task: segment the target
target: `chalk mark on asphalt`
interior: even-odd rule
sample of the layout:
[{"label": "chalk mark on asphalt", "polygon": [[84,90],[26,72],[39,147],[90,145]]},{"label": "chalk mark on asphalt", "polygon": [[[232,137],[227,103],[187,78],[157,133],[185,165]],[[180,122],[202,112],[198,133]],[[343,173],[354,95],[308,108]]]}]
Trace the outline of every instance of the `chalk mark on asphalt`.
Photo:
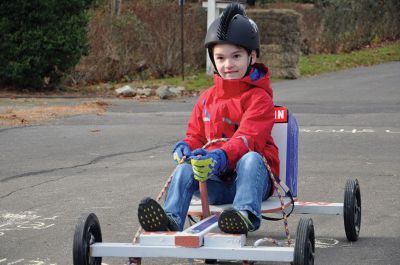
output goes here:
[{"label": "chalk mark on asphalt", "polygon": [[[359,129],[354,128],[352,129],[342,129],[344,128],[338,129],[332,129],[328,128],[318,129],[304,128],[300,128],[299,131],[301,133],[349,133],[353,134],[368,133],[380,133],[383,131],[379,131],[372,129],[365,129],[367,128]],[[382,132],[386,133],[395,134],[400,134],[400,131],[396,130],[395,131],[388,129],[386,129]]]},{"label": "chalk mark on asphalt", "polygon": [[57,219],[58,216],[47,217],[43,217],[38,215],[33,211],[26,211],[18,213],[13,213],[5,212],[0,211],[0,237],[6,234],[6,232],[13,231],[17,231],[27,229],[41,230],[49,228],[55,225],[53,222]]}]

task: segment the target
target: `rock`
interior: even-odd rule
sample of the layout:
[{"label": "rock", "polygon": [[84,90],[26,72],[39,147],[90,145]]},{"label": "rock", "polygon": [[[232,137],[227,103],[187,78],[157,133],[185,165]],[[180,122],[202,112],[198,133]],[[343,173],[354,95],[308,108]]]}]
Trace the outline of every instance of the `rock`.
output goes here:
[{"label": "rock", "polygon": [[164,86],[160,86],[156,91],[156,95],[160,97],[160,99],[166,99],[170,97],[174,97],[181,96],[185,90],[185,88],[183,87],[174,87]]},{"label": "rock", "polygon": [[181,96],[183,92],[184,90],[185,92],[185,88],[183,87],[170,87],[169,90],[174,96]]},{"label": "rock", "polygon": [[136,89],[132,88],[130,85],[126,85],[124,86],[116,89],[115,92],[118,96],[129,97],[134,97],[136,94]]},{"label": "rock", "polygon": [[173,95],[170,91],[168,86],[160,86],[156,91],[156,95],[161,99],[166,99],[171,96]]},{"label": "rock", "polygon": [[151,88],[144,88],[142,89],[137,89],[136,93],[138,94],[136,95],[143,95],[147,97],[152,95],[152,91],[153,92]]},{"label": "rock", "polygon": [[285,9],[254,9],[249,10],[248,14],[257,24],[259,31],[264,33],[260,35],[260,41],[261,45],[260,50],[261,57],[258,61],[265,63],[270,70],[272,77],[280,78],[295,79],[299,77],[299,72],[298,65],[301,52],[302,38],[302,30],[303,16],[299,13],[293,10]]}]

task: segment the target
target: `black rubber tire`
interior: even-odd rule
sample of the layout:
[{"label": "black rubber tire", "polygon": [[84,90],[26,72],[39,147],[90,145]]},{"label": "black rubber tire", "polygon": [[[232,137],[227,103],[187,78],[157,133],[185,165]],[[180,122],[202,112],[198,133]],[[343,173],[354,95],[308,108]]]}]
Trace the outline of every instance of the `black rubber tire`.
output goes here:
[{"label": "black rubber tire", "polygon": [[295,245],[294,254],[294,258],[293,265],[314,265],[315,247],[315,234],[314,229],[313,222],[311,218],[301,218],[299,222],[297,227]]},{"label": "black rubber tire", "polygon": [[359,183],[357,179],[348,179],[345,186],[343,214],[344,218],[344,224],[346,236],[349,241],[358,241],[361,225],[361,196]]},{"label": "black rubber tire", "polygon": [[73,244],[73,265],[101,265],[102,261],[102,257],[90,257],[90,245],[97,242],[102,242],[102,238],[100,225],[97,216],[93,213],[89,213],[91,214],[86,214],[81,217],[76,225],[75,230]]}]

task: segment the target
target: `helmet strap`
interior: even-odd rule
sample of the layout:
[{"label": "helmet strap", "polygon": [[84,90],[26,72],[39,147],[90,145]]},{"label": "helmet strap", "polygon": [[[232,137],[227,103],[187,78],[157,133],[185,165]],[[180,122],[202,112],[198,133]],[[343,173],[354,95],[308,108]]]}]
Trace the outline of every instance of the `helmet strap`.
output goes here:
[{"label": "helmet strap", "polygon": [[220,75],[217,69],[217,66],[216,66],[213,54],[213,47],[208,47],[208,53],[210,60],[212,63],[214,67],[214,73]]},{"label": "helmet strap", "polygon": [[245,75],[242,77],[244,77],[250,74],[252,67],[252,60],[251,51],[248,51],[249,58],[248,62],[249,61],[247,69]]}]

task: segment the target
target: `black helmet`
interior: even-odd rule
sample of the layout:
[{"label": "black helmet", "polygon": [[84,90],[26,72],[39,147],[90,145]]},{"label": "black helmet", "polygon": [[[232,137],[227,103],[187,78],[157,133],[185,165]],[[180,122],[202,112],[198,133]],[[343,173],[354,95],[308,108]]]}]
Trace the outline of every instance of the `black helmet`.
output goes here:
[{"label": "black helmet", "polygon": [[237,3],[231,3],[226,7],[221,16],[214,20],[208,29],[205,40],[205,46],[209,51],[210,58],[213,62],[212,53],[212,47],[218,43],[227,43],[240,46],[246,49],[249,53],[253,50],[257,52],[257,57],[259,57],[260,43],[258,29],[254,21],[247,17],[243,8]]}]

